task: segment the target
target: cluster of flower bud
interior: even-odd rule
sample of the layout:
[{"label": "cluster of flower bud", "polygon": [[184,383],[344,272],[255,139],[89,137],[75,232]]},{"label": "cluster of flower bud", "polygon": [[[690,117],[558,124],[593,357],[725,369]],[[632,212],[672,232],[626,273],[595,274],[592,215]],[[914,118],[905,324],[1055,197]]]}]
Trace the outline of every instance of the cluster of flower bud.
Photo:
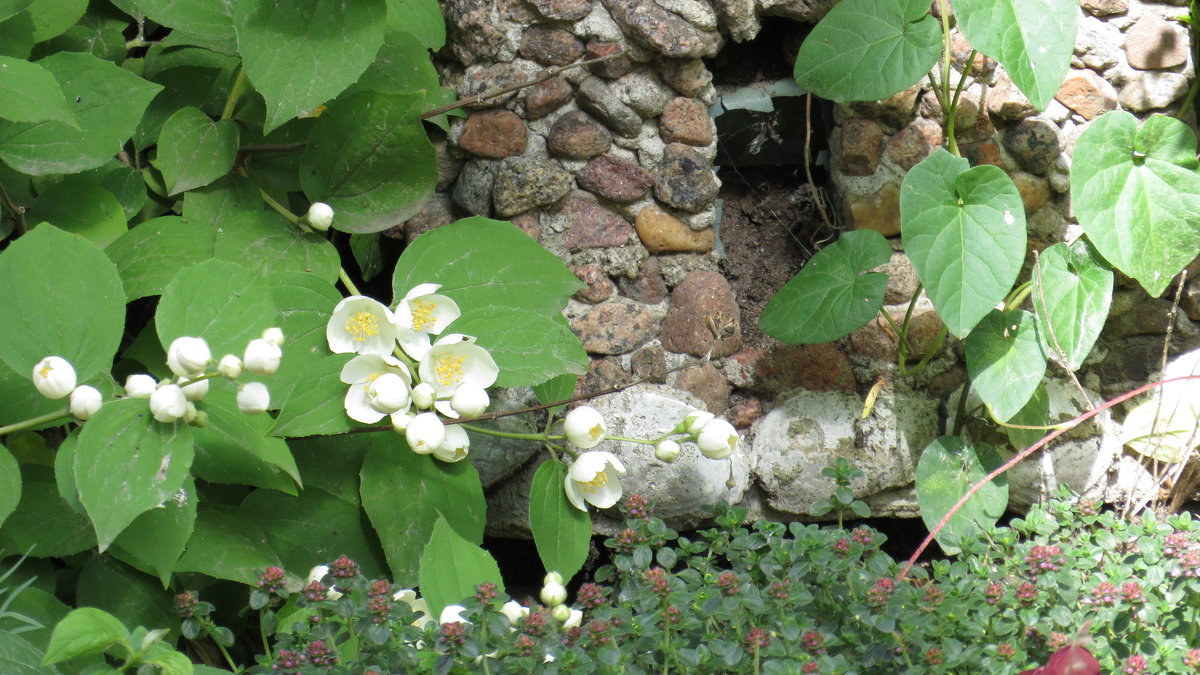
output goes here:
[{"label": "cluster of flower bud", "polygon": [[59,356],[46,356],[33,367],[32,380],[39,393],[49,399],[56,400],[68,398],[68,411],[78,419],[85,420],[99,410],[103,403],[101,391],[89,385],[77,385],[76,371],[69,361]]}]

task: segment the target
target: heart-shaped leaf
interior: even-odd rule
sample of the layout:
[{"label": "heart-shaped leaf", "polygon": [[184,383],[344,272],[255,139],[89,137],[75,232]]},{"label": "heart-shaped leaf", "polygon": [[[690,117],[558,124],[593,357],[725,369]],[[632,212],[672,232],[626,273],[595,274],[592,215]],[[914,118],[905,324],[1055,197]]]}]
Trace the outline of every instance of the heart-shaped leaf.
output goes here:
[{"label": "heart-shaped leaf", "polygon": [[237,153],[239,138],[238,126],[231,120],[212,121],[203,111],[193,107],[183,107],[176,112],[163,124],[158,147],[158,168],[162,171],[168,194],[173,195],[210,184],[225,175],[233,165]]},{"label": "heart-shaped leaf", "polygon": [[1007,421],[1019,412],[1031,398],[1045,374],[1046,358],[1037,335],[1037,321],[1031,313],[1023,311],[1005,312],[993,310],[972,330],[966,341],[966,354],[967,368],[973,386],[997,420]]},{"label": "heart-shaped leaf", "polygon": [[[922,453],[916,471],[916,492],[922,518],[928,528],[932,529],[970,488],[1002,462],[993,446],[981,443],[967,445],[960,437],[944,436],[933,441]],[[1004,512],[1008,501],[1008,488],[1006,476],[1002,475],[974,494],[950,519],[947,524],[935,537],[946,554],[955,556],[961,549],[961,543],[968,538],[982,537],[985,530],[993,526]]]},{"label": "heart-shaped leaf", "polygon": [[1061,362],[1072,370],[1078,370],[1089,353],[1106,321],[1112,297],[1113,272],[1092,254],[1086,240],[1081,239],[1069,247],[1064,243],[1056,244],[1040,253],[1033,281],[1032,300],[1040,324],[1037,334],[1047,356]]}]

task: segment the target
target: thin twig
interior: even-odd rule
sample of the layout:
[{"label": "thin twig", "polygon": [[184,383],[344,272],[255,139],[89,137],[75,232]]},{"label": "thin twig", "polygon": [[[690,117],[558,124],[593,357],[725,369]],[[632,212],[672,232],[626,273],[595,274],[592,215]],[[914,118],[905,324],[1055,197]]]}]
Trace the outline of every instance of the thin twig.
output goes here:
[{"label": "thin twig", "polygon": [[811,169],[811,146],[812,124],[811,108],[813,96],[811,93],[806,93],[806,113],[804,147],[803,155],[804,159],[803,166],[806,178],[810,187],[810,192],[813,197],[825,226],[833,232],[837,230],[826,210],[823,193],[814,181]]},{"label": "thin twig", "polygon": [[26,231],[26,224],[24,216],[25,211],[24,208],[15,204],[2,184],[0,184],[0,201],[11,214],[14,222],[14,231],[18,236],[23,235]]}]

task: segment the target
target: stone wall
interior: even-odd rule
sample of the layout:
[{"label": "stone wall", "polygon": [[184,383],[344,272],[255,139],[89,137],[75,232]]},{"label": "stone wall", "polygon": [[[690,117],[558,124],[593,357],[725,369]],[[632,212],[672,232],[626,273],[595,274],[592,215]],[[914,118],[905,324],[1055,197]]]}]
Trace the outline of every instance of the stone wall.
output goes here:
[{"label": "stone wall", "polygon": [[[597,401],[615,434],[653,436],[671,426],[688,406],[728,416],[747,435],[745,447],[730,463],[705,460],[692,448],[670,468],[656,464],[643,447],[613,447],[631,470],[626,489],[649,493],[664,514],[692,524],[702,516],[700,506],[724,498],[769,516],[801,517],[833,487],[819,472],[841,454],[868,473],[854,488],[881,515],[914,515],[913,466],[920,449],[947,428],[964,375],[961,344],[949,338],[927,370],[915,379],[894,379],[896,343],[883,325],[871,324],[836,344],[796,347],[761,339],[753,325],[743,325],[738,299],[719,265],[715,126],[707,111],[718,97],[706,62],[729,40],[744,41],[756,36],[763,16],[780,16],[811,24],[827,11],[833,0],[443,0],[450,35],[442,74],[461,97],[520,82],[543,81],[472,108],[438,144],[443,173],[438,196],[404,227],[407,238],[468,214],[510,219],[564,260],[586,284],[567,308],[567,317],[594,361],[579,389],[589,391],[635,380],[702,358],[705,362]],[[1137,0],[1081,0],[1081,22],[1073,67],[1057,98],[1044,113],[1037,113],[996,63],[981,57],[966,65],[970,48],[956,31],[953,68],[970,68],[979,81],[964,90],[956,124],[960,146],[972,163],[991,163],[1010,171],[1028,210],[1031,247],[1039,248],[1079,235],[1067,197],[1072,144],[1093,118],[1118,106],[1140,115],[1172,110],[1185,93],[1193,73],[1187,32],[1172,20],[1187,8]],[[940,113],[925,81],[885,101],[838,107],[832,141],[832,188],[844,228],[876,228],[894,241],[886,308],[899,317],[918,282],[899,245],[898,189],[904,173],[942,143]],[[1118,289],[1109,326],[1083,378],[1094,401],[1145,381],[1157,362],[1169,303],[1127,285]],[[1027,503],[1061,480],[1110,498],[1125,484],[1147,479],[1136,463],[1122,456],[1110,421],[1103,421],[1068,440],[1014,480],[1014,503]],[[510,533],[523,527],[529,454],[485,445],[472,453],[488,484],[493,531]],[[1200,285],[1190,284],[1173,339],[1178,347],[1197,344]],[[913,316],[915,349],[928,344],[941,326],[926,300]],[[1058,382],[1051,382],[1053,412],[1067,414],[1085,404]],[[886,382],[873,415],[860,420],[864,393],[882,376]],[[615,58],[544,78],[546,70],[613,54]]]}]

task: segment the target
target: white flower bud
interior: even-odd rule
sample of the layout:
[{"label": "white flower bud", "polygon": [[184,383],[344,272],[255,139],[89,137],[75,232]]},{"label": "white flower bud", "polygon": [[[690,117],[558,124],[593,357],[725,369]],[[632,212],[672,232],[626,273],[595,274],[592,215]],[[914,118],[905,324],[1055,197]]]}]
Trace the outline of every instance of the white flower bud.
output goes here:
[{"label": "white flower bud", "polygon": [[465,429],[458,425],[445,426],[445,437],[442,443],[433,452],[434,457],[444,462],[451,463],[462,460],[467,456],[470,442],[469,437]]},{"label": "white flower bud", "polygon": [[207,394],[210,387],[210,380],[205,379],[188,384],[180,384],[186,398],[190,401],[201,401]]},{"label": "white flower bud", "polygon": [[253,415],[265,412],[270,407],[270,395],[267,386],[260,382],[249,382],[242,385],[239,389],[236,399],[239,410],[244,414]]},{"label": "white flower bud", "polygon": [[325,231],[330,228],[334,214],[333,209],[327,204],[320,202],[313,202],[310,207],[304,218],[310,227],[318,231]]},{"label": "white flower bud", "polygon": [[554,584],[564,585],[565,581],[561,574],[556,571],[550,571],[545,576],[543,580],[543,585]]},{"label": "white flower bud", "polygon": [[243,368],[243,363],[241,359],[233,354],[226,354],[219,362],[217,368],[218,372],[224,377],[231,380],[235,380],[241,375]]},{"label": "white flower bud", "polygon": [[562,622],[562,629],[567,630],[580,626],[582,622],[583,612],[578,609],[570,609],[568,618]]},{"label": "white flower bud", "polygon": [[740,439],[735,428],[726,420],[717,418],[710,421],[701,429],[696,441],[703,455],[711,459],[723,459],[729,457],[738,446]]},{"label": "white flower bud", "polygon": [[415,417],[413,413],[406,411],[390,414],[390,420],[394,429],[399,433],[404,433],[409,425]]},{"label": "white flower bud", "polygon": [[173,422],[181,418],[186,412],[187,400],[181,388],[174,384],[167,384],[159,387],[149,398],[149,407],[155,419],[160,422],[166,423]]},{"label": "white flower bud", "polygon": [[195,337],[181,337],[174,340],[170,345],[167,352],[167,365],[176,376],[192,376],[202,374],[212,360],[212,354],[205,340]]},{"label": "white flower bud", "polygon": [[69,399],[69,413],[80,420],[87,420],[92,415],[99,410],[103,403],[100,391],[92,386],[84,385],[75,388],[71,393]]},{"label": "white flower bud", "polygon": [[411,396],[413,404],[419,409],[426,410],[433,406],[435,396],[435,392],[433,388],[430,384],[422,382],[412,388]]},{"label": "white flower bud", "polygon": [[499,610],[511,623],[515,624],[523,617],[529,615],[529,608],[523,606],[514,600],[510,600],[503,604]]},{"label": "white flower bud", "polygon": [[132,374],[127,377],[124,389],[126,397],[133,398],[149,398],[157,388],[157,384],[155,380],[151,375],[145,374]]},{"label": "white flower bud", "polygon": [[567,593],[565,587],[559,582],[549,582],[544,585],[540,593],[540,598],[545,605],[552,608],[562,605],[566,601]]},{"label": "white flower bud", "polygon": [[[326,565],[318,565],[311,569],[306,579],[306,585],[316,582],[320,582],[329,574],[330,568]],[[326,598],[330,600],[336,600],[342,597],[342,593],[338,591],[332,586],[328,586],[326,592]]]},{"label": "white flower bud", "polygon": [[246,370],[261,375],[271,375],[276,372],[280,364],[282,352],[279,346],[263,338],[250,340],[245,350],[243,358],[243,363]]},{"label": "white flower bud", "polygon": [[277,327],[271,327],[264,330],[261,337],[269,342],[281,348],[286,340],[281,328]]},{"label": "white flower bud", "polygon": [[389,414],[402,411],[410,405],[410,393],[407,382],[399,374],[388,372],[373,379],[366,389],[366,399],[369,406],[380,413]]},{"label": "white flower bud", "polygon": [[[182,419],[183,419],[185,423],[191,424],[198,418],[198,411],[193,401],[189,400],[186,405],[186,409]],[[185,386],[185,396],[187,395],[186,388]]]},{"label": "white flower bud", "polygon": [[486,389],[473,384],[463,384],[455,391],[450,400],[451,407],[462,417],[474,417],[483,413],[491,402]]},{"label": "white flower bud", "polygon": [[[187,414],[191,414],[189,409],[189,413],[184,414],[190,426],[201,428],[207,427],[209,423],[209,417],[206,411],[202,410],[197,410],[193,416],[189,419],[187,419]],[[189,403],[190,407],[194,409],[194,404]]]},{"label": "white flower bud", "polygon": [[46,398],[56,400],[68,396],[76,387],[77,377],[73,366],[66,360],[57,356],[47,356],[34,367],[32,377],[33,382],[38,391]]},{"label": "white flower bud", "polygon": [[680,453],[680,447],[679,443],[673,440],[667,439],[658,443],[655,447],[655,457],[660,461],[667,463],[673,463],[678,457]]},{"label": "white flower bud", "polygon": [[421,454],[430,454],[442,444],[445,439],[446,432],[445,425],[436,414],[427,412],[416,415],[408,425],[405,431],[406,439],[412,451]]},{"label": "white flower bud", "polygon": [[694,410],[684,417],[683,424],[685,431],[694,437],[698,435],[703,427],[716,416],[709,412],[700,410]]},{"label": "white flower bud", "polygon": [[463,613],[466,612],[466,607],[455,604],[445,606],[439,616],[439,624],[456,623],[470,623],[463,617]]},{"label": "white flower bud", "polygon": [[571,617],[571,608],[564,604],[554,605],[551,611],[551,616],[561,624],[565,624]]},{"label": "white flower bud", "polygon": [[592,407],[586,406],[580,406],[567,414],[564,423],[564,432],[569,442],[583,449],[588,449],[594,447],[604,439],[607,430],[602,415]]}]

